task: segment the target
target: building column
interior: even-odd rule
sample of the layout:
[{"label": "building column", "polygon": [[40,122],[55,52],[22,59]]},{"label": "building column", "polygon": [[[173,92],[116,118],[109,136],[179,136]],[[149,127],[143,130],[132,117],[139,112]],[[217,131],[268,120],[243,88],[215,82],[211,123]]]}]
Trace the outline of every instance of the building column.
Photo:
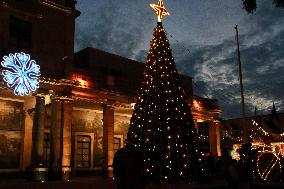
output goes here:
[{"label": "building column", "polygon": [[211,155],[216,157],[221,156],[220,138],[220,122],[216,120],[214,120],[209,126],[209,135],[210,151]]},{"label": "building column", "polygon": [[62,152],[61,159],[62,165],[61,163],[62,171],[62,180],[67,181],[69,181],[71,178],[71,133],[72,113],[73,109],[73,105],[71,101],[65,100],[61,102],[61,111],[62,123],[61,127],[62,135]]},{"label": "building column", "polygon": [[197,120],[193,120],[194,122],[194,126],[196,130],[197,133],[199,133],[199,128]]},{"label": "building column", "polygon": [[45,168],[43,155],[44,153],[44,128],[45,108],[45,98],[46,97],[38,95],[34,97],[36,98],[35,113],[33,121],[32,138],[32,150],[31,167],[33,172],[33,176],[32,179],[38,181],[46,180],[45,179],[46,168]]},{"label": "building column", "polygon": [[112,164],[114,155],[114,108],[110,106],[106,105],[104,105],[103,108],[103,154],[104,156],[103,169],[107,176],[112,176],[108,174],[111,173],[112,168]]},{"label": "building column", "polygon": [[49,175],[49,179],[52,180],[57,180],[60,178],[61,166],[59,163],[60,161],[60,136],[61,116],[61,110],[60,112],[61,107],[61,103],[59,99],[53,98],[52,101],[51,119],[50,138],[50,148]]},{"label": "building column", "polygon": [[63,100],[55,97],[52,101],[52,114],[50,136],[50,155],[49,176],[50,180],[62,180],[69,181],[71,178],[71,130],[72,114],[73,106],[71,101],[66,99]]},{"label": "building column", "polygon": [[25,98],[24,105],[25,114],[25,118],[24,122],[25,124],[24,128],[23,145],[23,151],[21,165],[21,171],[25,171],[31,164],[32,145],[32,132],[31,132],[33,128],[33,120],[34,114],[35,112],[33,111],[35,106],[35,99],[32,97],[28,98]]}]

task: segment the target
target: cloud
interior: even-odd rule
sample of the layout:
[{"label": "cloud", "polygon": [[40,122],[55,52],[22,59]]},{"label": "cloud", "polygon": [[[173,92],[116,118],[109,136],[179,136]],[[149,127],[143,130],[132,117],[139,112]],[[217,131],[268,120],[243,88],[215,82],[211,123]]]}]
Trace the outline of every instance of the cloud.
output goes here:
[{"label": "cloud", "polygon": [[[252,15],[248,15],[241,8],[241,1],[218,0],[216,4],[206,4],[207,1],[191,1],[195,4],[181,6],[182,3],[173,3],[172,10],[176,17],[170,17],[165,25],[166,30],[170,31],[168,37],[170,41],[178,71],[184,74],[192,76],[198,87],[194,87],[195,94],[202,96],[207,96],[218,99],[220,107],[224,110],[223,117],[240,117],[240,107],[239,82],[234,25],[239,24],[241,59],[243,70],[243,77],[245,98],[247,115],[252,115],[256,105],[260,113],[270,113],[273,100],[279,111],[284,111],[284,47],[284,10],[273,6],[270,0],[259,1],[257,11]],[[96,1],[97,5],[93,8],[83,7],[88,10],[78,18],[76,24],[75,51],[88,47],[93,47],[140,61],[145,62],[154,26],[150,20],[154,19],[152,10],[145,6],[145,2],[136,0],[122,0],[118,3],[112,0]],[[194,11],[197,16],[186,12]],[[178,14],[178,10],[182,10],[182,14]],[[83,0],[77,3],[83,5]],[[95,1],[87,0],[89,3]],[[173,2],[168,1],[169,5]],[[175,38],[179,39],[178,43]],[[224,8],[224,12],[220,8]]]},{"label": "cloud", "polygon": [[[87,14],[82,14],[76,21],[75,46],[75,52],[87,47],[92,47],[97,48],[116,54],[130,58],[135,56],[140,44],[144,38],[144,32],[142,27],[147,26],[146,19],[147,17],[145,12],[132,14],[128,9],[128,14],[125,14],[127,11],[124,10],[128,8],[126,5],[116,3],[113,1],[108,1],[101,4],[97,9],[88,11]],[[145,19],[140,19],[139,23],[131,21],[136,17],[141,17]],[[129,2],[128,6],[132,6],[134,4]],[[135,12],[135,10],[131,11]]]},{"label": "cloud", "polygon": [[[276,11],[271,9],[264,9],[264,7],[259,7],[260,12],[256,15],[249,16],[242,22],[247,24],[242,26],[252,25],[245,33],[240,35],[241,45],[241,60],[243,68],[243,78],[246,109],[246,115],[252,115],[254,110],[256,106],[261,114],[270,113],[273,100],[280,111],[284,111],[284,101],[283,97],[284,91],[284,47],[284,22],[279,17],[283,18],[284,14]],[[238,70],[236,48],[236,43],[234,39],[226,39],[219,44],[203,46],[194,49],[190,54],[181,56],[176,63],[180,72],[184,74],[189,74],[193,76],[195,81],[200,87],[195,87],[195,93],[202,96],[208,95],[213,98],[217,98],[221,107],[224,111],[223,117],[240,117],[240,94],[238,74]],[[203,87],[203,90],[198,89]]]}]

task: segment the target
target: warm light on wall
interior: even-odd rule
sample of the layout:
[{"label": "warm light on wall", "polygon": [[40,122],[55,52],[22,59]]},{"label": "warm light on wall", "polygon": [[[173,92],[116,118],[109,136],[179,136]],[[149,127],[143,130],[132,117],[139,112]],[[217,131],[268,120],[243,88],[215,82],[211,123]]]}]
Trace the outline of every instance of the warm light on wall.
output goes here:
[{"label": "warm light on wall", "polygon": [[193,100],[193,109],[198,111],[202,111],[204,108],[202,106],[201,102],[196,101],[198,100]]},{"label": "warm light on wall", "polygon": [[78,84],[83,87],[89,87],[93,86],[92,82],[90,82],[88,78],[86,78],[88,77],[81,74],[75,73],[73,73],[72,78],[72,80],[74,80],[80,83]]},{"label": "warm light on wall", "polygon": [[135,104],[137,103],[131,103],[131,108],[134,109],[135,108]]},{"label": "warm light on wall", "polygon": [[48,94],[46,95],[45,96],[45,105],[50,104],[51,104],[52,100],[51,101],[51,96],[52,95]]},{"label": "warm light on wall", "polygon": [[80,85],[83,86],[87,86],[88,84],[89,83],[85,80],[81,79],[77,79],[78,82],[79,80]]}]

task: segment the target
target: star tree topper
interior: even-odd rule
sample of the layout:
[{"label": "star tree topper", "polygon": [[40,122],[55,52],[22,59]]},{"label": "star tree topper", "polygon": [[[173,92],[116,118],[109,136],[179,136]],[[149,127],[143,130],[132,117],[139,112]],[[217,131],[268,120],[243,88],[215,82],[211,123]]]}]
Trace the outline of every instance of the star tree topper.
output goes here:
[{"label": "star tree topper", "polygon": [[166,9],[164,5],[163,0],[159,0],[158,3],[159,4],[150,4],[150,5],[156,12],[158,18],[158,22],[162,22],[162,21],[163,16],[167,16],[170,15],[168,11]]}]

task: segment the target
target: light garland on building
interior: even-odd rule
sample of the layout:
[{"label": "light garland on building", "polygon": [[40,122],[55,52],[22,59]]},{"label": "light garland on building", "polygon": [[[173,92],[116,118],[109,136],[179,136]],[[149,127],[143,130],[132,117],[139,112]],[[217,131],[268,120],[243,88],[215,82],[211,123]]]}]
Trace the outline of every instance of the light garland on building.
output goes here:
[{"label": "light garland on building", "polygon": [[[279,140],[283,141],[284,139],[284,133],[278,134],[268,133],[270,132],[265,131],[265,129],[264,129],[254,120],[252,120],[253,126],[255,126],[251,129],[254,131],[256,129],[257,131],[261,131],[265,136],[269,136],[273,138],[275,140]],[[256,133],[254,132],[252,132],[252,134]]]},{"label": "light garland on building", "polygon": [[[278,141],[283,141],[284,139],[284,133],[278,134],[273,134],[266,131],[254,120],[252,120],[252,125],[254,126],[250,129],[252,130],[250,137],[252,140],[255,136],[256,138],[256,132],[260,132],[265,136],[273,138],[273,140]],[[229,133],[230,132],[226,130],[224,131],[223,132],[222,139],[228,138],[234,141],[239,143],[243,142],[243,140],[240,136],[236,137]],[[260,136],[259,138],[261,138]]]},{"label": "light garland on building", "polygon": [[236,137],[231,135],[231,133],[230,135],[228,131],[223,131],[223,134],[222,139],[225,140],[223,139],[228,138],[234,141],[234,142],[238,142],[239,143],[243,142],[243,138],[242,138],[238,136]]}]

